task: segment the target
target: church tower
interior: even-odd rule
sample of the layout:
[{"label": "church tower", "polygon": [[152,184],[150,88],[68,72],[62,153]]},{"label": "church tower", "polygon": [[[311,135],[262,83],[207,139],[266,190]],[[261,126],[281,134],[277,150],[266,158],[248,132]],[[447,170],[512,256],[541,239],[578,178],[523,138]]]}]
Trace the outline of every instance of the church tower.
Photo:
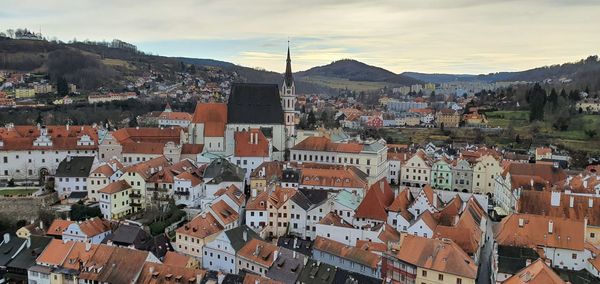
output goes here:
[{"label": "church tower", "polygon": [[281,102],[284,114],[284,120],[285,124],[286,132],[287,147],[290,148],[294,146],[294,140],[296,136],[295,123],[296,110],[295,109],[296,101],[295,86],[291,66],[291,60],[290,56],[289,41],[288,44],[287,56],[286,65],[286,69],[284,75],[284,79],[282,87],[280,92]]}]

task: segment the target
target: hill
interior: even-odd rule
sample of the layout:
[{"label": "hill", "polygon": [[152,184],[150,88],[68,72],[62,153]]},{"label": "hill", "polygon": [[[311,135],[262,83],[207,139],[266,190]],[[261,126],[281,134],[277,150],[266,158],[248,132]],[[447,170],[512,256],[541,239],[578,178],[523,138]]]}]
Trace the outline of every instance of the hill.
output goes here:
[{"label": "hill", "polygon": [[322,77],[329,77],[346,79],[352,81],[375,82],[383,82],[401,85],[409,85],[421,83],[421,81],[401,74],[397,74],[382,68],[370,65],[351,59],[345,59],[341,60],[335,61],[327,65],[315,67],[302,72],[298,72],[298,77],[311,77],[315,76]]},{"label": "hill", "polygon": [[59,77],[65,78],[68,82],[76,84],[82,90],[94,90],[100,87],[115,89],[123,88],[128,79],[152,72],[159,73],[167,79],[175,75],[181,68],[181,62],[173,58],[149,55],[131,50],[112,48],[106,46],[76,42],[76,43],[64,43],[33,40],[18,40],[3,38],[0,42],[0,69],[48,74],[51,80],[55,81]]},{"label": "hill", "polygon": [[409,72],[402,73],[402,75],[427,82],[440,83],[459,81],[473,82],[477,81],[486,82],[515,81],[528,81],[532,82],[551,81],[571,81],[574,86],[580,88],[591,87],[600,88],[600,62],[597,56],[589,56],[588,58],[575,62],[545,66],[517,72],[501,72],[495,73],[474,75],[464,74],[445,74]]}]

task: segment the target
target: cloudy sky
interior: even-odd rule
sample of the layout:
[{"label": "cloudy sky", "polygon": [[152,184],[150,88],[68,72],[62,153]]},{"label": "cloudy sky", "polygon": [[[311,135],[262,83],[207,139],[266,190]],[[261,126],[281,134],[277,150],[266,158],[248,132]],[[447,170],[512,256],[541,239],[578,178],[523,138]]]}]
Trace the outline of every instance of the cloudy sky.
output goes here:
[{"label": "cloudy sky", "polygon": [[219,59],[247,66],[283,72],[286,45],[289,37],[295,71],[326,64],[338,59],[352,58],[396,72],[411,71],[445,73],[482,73],[521,70],[534,67],[578,60],[600,52],[600,1],[594,0],[370,0],[181,0],[174,1],[142,0],[55,0],[51,1],[3,0],[5,9],[0,10],[0,30],[23,27],[42,31],[45,35],[63,40],[77,39],[106,40],[117,38],[136,44],[141,50],[161,55]]}]

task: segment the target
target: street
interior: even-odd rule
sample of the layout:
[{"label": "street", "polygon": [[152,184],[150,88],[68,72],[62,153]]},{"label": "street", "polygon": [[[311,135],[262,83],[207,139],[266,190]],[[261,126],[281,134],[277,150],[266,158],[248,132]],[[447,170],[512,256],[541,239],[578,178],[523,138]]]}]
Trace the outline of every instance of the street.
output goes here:
[{"label": "street", "polygon": [[486,239],[489,239],[485,243],[484,247],[481,250],[480,257],[480,261],[477,280],[477,283],[486,284],[491,284],[491,261],[493,245],[493,239],[494,241],[492,227],[493,222],[488,218],[486,234]]}]

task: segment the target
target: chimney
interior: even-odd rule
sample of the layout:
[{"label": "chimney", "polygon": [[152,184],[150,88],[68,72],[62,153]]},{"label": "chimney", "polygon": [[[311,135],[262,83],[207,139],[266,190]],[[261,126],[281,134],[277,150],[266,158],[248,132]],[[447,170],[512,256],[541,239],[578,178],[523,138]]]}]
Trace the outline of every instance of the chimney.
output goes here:
[{"label": "chimney", "polygon": [[379,185],[382,192],[384,192],[384,182],[382,179],[380,182],[380,185]]},{"label": "chimney", "polygon": [[247,241],[247,232],[244,228],[242,237],[244,241]]},{"label": "chimney", "polygon": [[588,201],[588,206],[589,208],[593,208],[593,198],[589,198]]},{"label": "chimney", "polygon": [[529,266],[531,263],[531,259],[526,259],[526,266]]},{"label": "chimney", "polygon": [[530,180],[530,185],[533,189],[534,183],[534,181],[532,177]]},{"label": "chimney", "polygon": [[66,130],[69,131],[69,125],[67,122],[66,126]]},{"label": "chimney", "polygon": [[29,248],[31,247],[31,237],[30,235],[27,239],[26,247]]},{"label": "chimney", "polygon": [[521,227],[521,229],[524,225],[524,219],[523,218],[519,218],[518,223],[519,227]]},{"label": "chimney", "polygon": [[44,230],[44,225],[42,221],[40,221],[39,224],[40,229]]},{"label": "chimney", "polygon": [[553,222],[551,219],[548,224],[548,233],[551,234],[553,233]]},{"label": "chimney", "polygon": [[297,255],[297,253],[294,249],[293,251],[293,258],[295,259]]},{"label": "chimney", "polygon": [[574,196],[570,196],[569,203],[569,207],[572,208],[573,208],[574,204]]},{"label": "chimney", "polygon": [[4,241],[4,243],[8,243],[10,240],[10,235],[9,233],[5,233],[3,237]]},{"label": "chimney", "polygon": [[276,261],[277,260],[279,251],[277,250],[276,249],[273,253],[273,260]]},{"label": "chimney", "polygon": [[85,251],[88,252],[91,250],[91,244],[90,242],[86,242],[85,245]]}]

